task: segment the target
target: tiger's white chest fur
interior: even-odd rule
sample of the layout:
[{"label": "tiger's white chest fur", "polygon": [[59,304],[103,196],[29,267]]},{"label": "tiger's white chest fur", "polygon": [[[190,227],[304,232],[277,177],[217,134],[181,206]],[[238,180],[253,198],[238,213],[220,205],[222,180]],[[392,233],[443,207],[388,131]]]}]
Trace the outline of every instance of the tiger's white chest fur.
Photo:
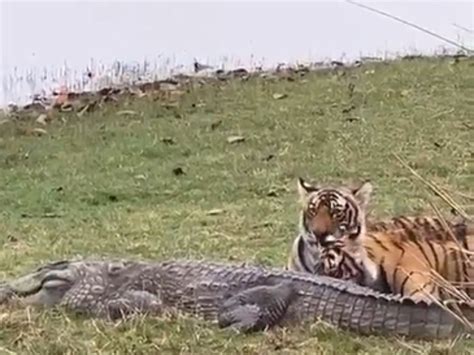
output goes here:
[{"label": "tiger's white chest fur", "polygon": [[369,287],[376,288],[377,283],[380,278],[380,270],[379,266],[370,259],[366,255],[362,258],[361,262],[364,272],[364,285]]},{"label": "tiger's white chest fur", "polygon": [[317,272],[317,267],[320,261],[320,251],[318,247],[306,236],[302,233],[300,233],[293,243],[290,261],[288,268],[294,271],[307,272],[314,274]]},{"label": "tiger's white chest fur", "polygon": [[363,285],[369,287],[373,289],[382,291],[385,287],[382,284],[381,271],[379,265],[374,262],[369,256],[365,248],[359,243],[355,243],[352,247],[346,247],[346,251],[352,256],[355,262],[359,265],[362,270],[363,274],[360,281]]}]

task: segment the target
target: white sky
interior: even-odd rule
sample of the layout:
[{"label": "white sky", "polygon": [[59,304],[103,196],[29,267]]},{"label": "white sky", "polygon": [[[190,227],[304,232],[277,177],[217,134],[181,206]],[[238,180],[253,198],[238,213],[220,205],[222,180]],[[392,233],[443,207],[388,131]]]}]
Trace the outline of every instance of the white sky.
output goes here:
[{"label": "white sky", "polygon": [[[385,51],[391,52],[432,51],[446,44],[419,31],[384,17],[341,1],[270,2],[228,1],[213,2],[151,1],[1,1],[1,52],[0,75],[4,77],[12,74],[15,67],[21,72],[27,69],[58,68],[66,62],[69,67],[82,71],[90,62],[90,58],[107,64],[116,59],[123,61],[163,60],[169,57],[172,66],[179,64],[190,66],[194,56],[201,61],[217,64],[229,56],[236,65],[248,63],[252,54],[256,59],[265,58],[267,64],[303,60],[353,58],[362,55],[383,55]],[[458,24],[474,31],[474,1],[374,1],[365,3],[419,25],[474,48],[474,34],[452,25]],[[12,93],[4,93],[8,98]]]}]

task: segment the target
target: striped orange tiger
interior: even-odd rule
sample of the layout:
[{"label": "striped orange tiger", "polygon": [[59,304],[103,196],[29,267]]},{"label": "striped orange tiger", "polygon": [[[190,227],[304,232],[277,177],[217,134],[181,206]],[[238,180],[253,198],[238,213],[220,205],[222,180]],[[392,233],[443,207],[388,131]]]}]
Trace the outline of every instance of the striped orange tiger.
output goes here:
[{"label": "striped orange tiger", "polygon": [[474,271],[466,251],[472,252],[474,248],[474,225],[465,223],[447,222],[450,231],[444,229],[440,219],[435,217],[395,217],[388,221],[368,222],[366,217],[368,205],[373,188],[371,182],[366,182],[355,188],[344,186],[316,186],[309,184],[300,178],[298,182],[298,190],[303,206],[301,216],[301,232],[294,242],[287,266],[292,270],[323,274],[352,281],[381,291],[409,296],[416,300],[430,301],[434,298],[443,299],[448,297],[444,281],[471,297],[474,295]]}]

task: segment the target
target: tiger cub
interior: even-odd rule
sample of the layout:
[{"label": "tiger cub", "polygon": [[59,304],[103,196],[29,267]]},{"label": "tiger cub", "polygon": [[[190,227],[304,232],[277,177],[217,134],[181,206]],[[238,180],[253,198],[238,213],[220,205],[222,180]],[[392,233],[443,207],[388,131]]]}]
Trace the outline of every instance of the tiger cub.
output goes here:
[{"label": "tiger cub", "polygon": [[370,182],[366,182],[355,188],[344,186],[312,186],[300,178],[298,182],[298,190],[303,206],[300,223],[301,232],[294,242],[287,269],[325,275],[352,281],[386,293],[396,293],[411,297],[416,300],[431,301],[433,297],[440,299],[448,297],[446,287],[442,287],[443,280],[474,297],[474,286],[468,284],[474,282],[474,271],[464,250],[472,252],[474,248],[474,226],[464,223],[447,222],[452,234],[444,229],[439,219],[432,217],[396,217],[387,221],[367,222],[366,217],[368,205],[373,188]]}]

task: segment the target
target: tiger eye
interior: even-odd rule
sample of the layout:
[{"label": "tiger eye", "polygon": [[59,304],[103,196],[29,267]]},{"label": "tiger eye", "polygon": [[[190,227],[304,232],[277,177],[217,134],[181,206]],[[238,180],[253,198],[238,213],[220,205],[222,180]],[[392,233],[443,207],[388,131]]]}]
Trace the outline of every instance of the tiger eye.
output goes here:
[{"label": "tiger eye", "polygon": [[316,213],[316,205],[314,203],[310,203],[308,206],[308,208],[306,212],[309,214],[307,215],[314,216]]}]

